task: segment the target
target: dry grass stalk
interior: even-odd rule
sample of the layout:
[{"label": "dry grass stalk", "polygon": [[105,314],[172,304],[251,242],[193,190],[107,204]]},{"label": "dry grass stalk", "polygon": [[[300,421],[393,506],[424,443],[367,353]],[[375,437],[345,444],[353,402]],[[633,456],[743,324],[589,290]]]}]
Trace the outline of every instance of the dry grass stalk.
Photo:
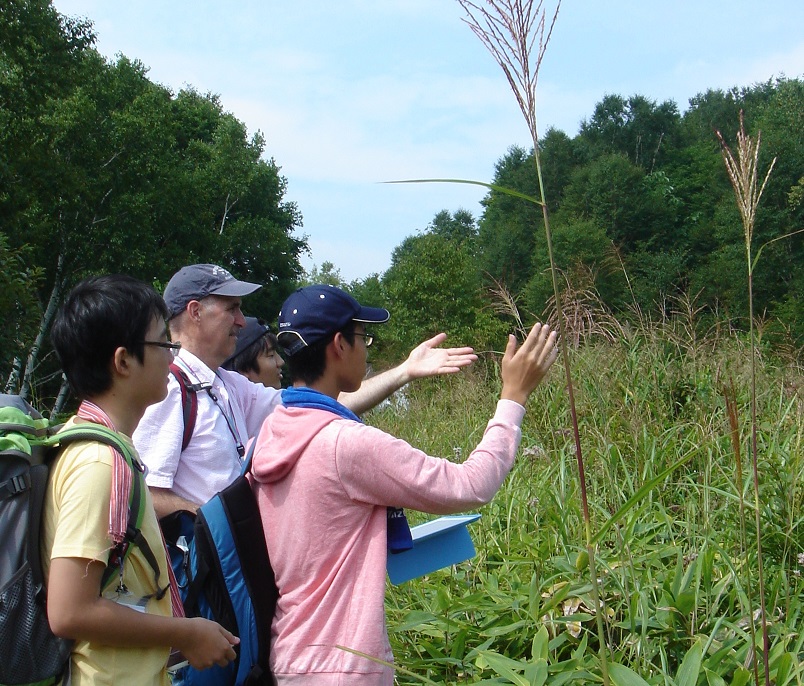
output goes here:
[{"label": "dry grass stalk", "polygon": [[[752,241],[758,204],[775,164],[776,157],[771,163],[761,186],[758,186],[758,161],[761,137],[758,132],[755,140],[746,134],[742,110],[739,116],[739,129],[737,135],[737,155],[736,159],[720,132],[716,131],[721,146],[723,159],[734,191],[743,226],[747,261],[749,318],[751,349],[751,455],[753,471],[756,541],[762,626],[765,686],[770,686],[769,652],[770,646],[765,596],[764,571],[762,552],[757,445],[756,356],[757,350],[753,303],[753,276],[754,260],[752,256]],[[760,682],[755,670],[755,682]]]},{"label": "dry grass stalk", "polygon": [[[611,342],[627,338],[626,333],[619,321],[609,311],[594,288],[594,275],[588,267],[582,266],[571,278],[567,273],[561,273],[566,285],[560,296],[564,315],[566,343],[577,350],[583,341],[598,338]],[[555,328],[558,315],[555,294],[547,301],[543,316],[547,323]]]},{"label": "dry grass stalk", "polygon": [[772,160],[761,186],[758,186],[758,159],[761,141],[761,133],[758,133],[754,141],[745,133],[744,114],[740,110],[739,119],[740,126],[737,135],[737,156],[736,160],[720,131],[715,131],[721,145],[724,162],[735,193],[736,200],[744,228],[746,248],[749,258],[749,273],[753,268],[751,257],[751,245],[756,216],[756,210],[777,159]]},{"label": "dry grass stalk", "polygon": [[609,685],[608,664],[608,652],[603,624],[603,610],[600,599],[588,501],[585,468],[582,454],[576,407],[565,334],[565,320],[562,308],[552,244],[550,225],[539,154],[536,108],[536,86],[540,67],[559,12],[561,0],[557,0],[548,30],[543,0],[487,0],[483,6],[469,0],[457,0],[469,17],[465,20],[503,70],[526,120],[534,144],[533,152],[540,192],[539,198],[543,214],[546,242],[558,318],[561,353],[566,379],[578,468],[582,510],[586,533],[586,543],[600,649],[601,674],[604,686]]},{"label": "dry grass stalk", "polygon": [[495,313],[503,316],[510,317],[514,320],[517,332],[524,337],[527,335],[527,328],[522,319],[517,301],[515,297],[508,289],[504,283],[489,275],[489,277],[494,285],[490,288],[492,308]]},{"label": "dry grass stalk", "polygon": [[[541,0],[535,6],[531,0],[500,0],[488,1],[484,7],[469,0],[457,0],[469,17],[465,21],[491,54],[502,69],[516,98],[536,147],[538,140],[536,114],[536,88],[540,67],[557,18],[561,2],[557,2],[548,30],[546,23],[546,11]],[[538,40],[538,50],[534,49]]]}]

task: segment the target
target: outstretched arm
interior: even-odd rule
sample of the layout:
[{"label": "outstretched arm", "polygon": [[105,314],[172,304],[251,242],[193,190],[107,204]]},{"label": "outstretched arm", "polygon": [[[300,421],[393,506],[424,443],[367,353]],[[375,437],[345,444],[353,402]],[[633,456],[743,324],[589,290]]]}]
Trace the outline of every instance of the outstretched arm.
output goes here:
[{"label": "outstretched arm", "polygon": [[455,373],[477,360],[477,356],[471,347],[451,348],[438,348],[446,339],[446,333],[440,333],[413,349],[406,360],[396,367],[363,381],[359,390],[353,393],[341,393],[338,400],[358,415],[372,408],[413,379],[438,375]]}]

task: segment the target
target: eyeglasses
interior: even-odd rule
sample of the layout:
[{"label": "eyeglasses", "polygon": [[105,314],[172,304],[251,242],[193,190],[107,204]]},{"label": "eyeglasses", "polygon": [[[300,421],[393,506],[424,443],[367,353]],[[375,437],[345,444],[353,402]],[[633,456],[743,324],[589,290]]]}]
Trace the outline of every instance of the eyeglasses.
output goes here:
[{"label": "eyeglasses", "polygon": [[142,341],[142,345],[149,345],[158,347],[178,352],[182,347],[180,342],[158,341],[146,341]]},{"label": "eyeglasses", "polygon": [[364,338],[365,344],[366,347],[370,347],[374,340],[374,335],[367,333],[359,333],[355,332],[355,335]]}]

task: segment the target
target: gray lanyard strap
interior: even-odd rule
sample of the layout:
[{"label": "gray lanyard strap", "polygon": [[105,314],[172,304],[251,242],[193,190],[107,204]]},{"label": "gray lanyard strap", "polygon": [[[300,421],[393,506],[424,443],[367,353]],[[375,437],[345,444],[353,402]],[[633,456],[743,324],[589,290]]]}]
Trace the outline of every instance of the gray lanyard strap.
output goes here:
[{"label": "gray lanyard strap", "polygon": [[[229,404],[229,412],[226,411],[217,394],[213,391],[212,384],[208,382],[201,382],[193,371],[185,361],[177,356],[173,361],[178,364],[191,376],[197,381],[190,390],[194,392],[205,391],[224,417],[228,429],[234,441],[239,458],[242,458],[245,454],[245,448],[239,434],[231,407],[231,403],[227,400]],[[224,381],[216,372],[216,376],[219,380],[221,384],[225,387]]]},{"label": "gray lanyard strap", "polygon": [[[234,414],[232,410],[231,403],[228,399],[229,411],[227,412],[211,385],[205,389],[212,400],[221,412],[225,420],[230,433],[235,443],[236,449],[240,459],[245,455],[245,448],[240,437],[234,418]],[[224,380],[216,374],[221,384],[225,387]]]}]

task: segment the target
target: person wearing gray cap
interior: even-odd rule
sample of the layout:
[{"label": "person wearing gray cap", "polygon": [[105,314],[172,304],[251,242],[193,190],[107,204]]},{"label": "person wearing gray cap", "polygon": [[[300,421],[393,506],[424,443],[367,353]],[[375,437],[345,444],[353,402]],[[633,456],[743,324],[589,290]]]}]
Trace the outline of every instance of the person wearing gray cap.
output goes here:
[{"label": "person wearing gray cap", "polygon": [[[246,443],[257,434],[263,421],[281,402],[280,391],[253,383],[240,374],[220,368],[235,352],[238,333],[246,324],[241,308],[242,298],[259,289],[261,285],[236,279],[228,270],[214,264],[197,264],[184,267],[171,278],[164,292],[164,299],[169,311],[168,323],[172,340],[182,345],[174,363],[188,380],[198,402],[192,434],[186,441],[182,387],[175,374],[170,375],[166,400],[148,408],[133,436],[135,445],[148,469],[146,480],[151,489],[157,515],[163,516],[179,509],[194,511],[239,476]],[[413,379],[456,372],[478,359],[471,348],[439,348],[447,336],[442,333],[417,346],[403,363],[364,382],[357,392],[344,394],[339,400],[357,414],[368,410]]]}]

